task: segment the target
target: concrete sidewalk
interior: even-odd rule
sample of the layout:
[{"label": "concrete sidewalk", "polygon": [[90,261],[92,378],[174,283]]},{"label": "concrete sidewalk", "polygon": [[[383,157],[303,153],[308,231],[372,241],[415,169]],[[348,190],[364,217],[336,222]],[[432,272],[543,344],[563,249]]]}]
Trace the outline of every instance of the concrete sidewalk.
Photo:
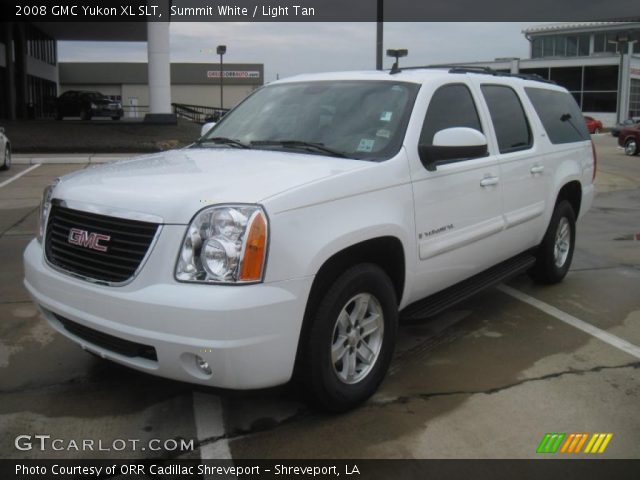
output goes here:
[{"label": "concrete sidewalk", "polygon": [[142,155],[147,155],[144,153],[132,152],[130,153],[94,153],[64,154],[60,153],[56,154],[41,154],[37,153],[29,154],[22,154],[14,153],[12,156],[12,163],[18,165],[51,164],[95,164],[106,163]]}]

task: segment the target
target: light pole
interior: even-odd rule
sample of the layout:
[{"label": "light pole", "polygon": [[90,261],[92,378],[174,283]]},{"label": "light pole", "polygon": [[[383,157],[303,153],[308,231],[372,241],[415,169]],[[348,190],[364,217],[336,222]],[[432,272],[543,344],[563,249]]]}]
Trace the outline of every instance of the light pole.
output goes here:
[{"label": "light pole", "polygon": [[217,52],[220,56],[220,105],[221,111],[223,108],[223,56],[226,52],[226,45],[221,45],[217,46]]}]

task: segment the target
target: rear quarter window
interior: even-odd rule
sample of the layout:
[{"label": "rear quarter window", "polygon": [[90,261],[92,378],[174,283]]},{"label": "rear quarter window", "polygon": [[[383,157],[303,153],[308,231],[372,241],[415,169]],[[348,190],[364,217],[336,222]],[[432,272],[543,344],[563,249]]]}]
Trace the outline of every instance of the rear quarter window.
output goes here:
[{"label": "rear quarter window", "polygon": [[525,90],[552,144],[562,144],[585,141],[591,139],[581,111],[574,99],[569,93],[559,91],[530,87],[526,87]]}]

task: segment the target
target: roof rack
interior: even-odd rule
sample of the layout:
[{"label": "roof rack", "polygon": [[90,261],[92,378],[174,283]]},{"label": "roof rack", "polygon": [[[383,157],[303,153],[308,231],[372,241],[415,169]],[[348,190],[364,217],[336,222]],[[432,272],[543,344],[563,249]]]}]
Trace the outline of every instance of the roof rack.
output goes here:
[{"label": "roof rack", "polygon": [[557,84],[555,81],[547,79],[537,74],[516,73],[504,72],[495,70],[489,67],[479,66],[449,65],[429,65],[425,66],[418,66],[402,67],[402,69],[392,72],[390,72],[391,74],[398,73],[405,70],[430,69],[448,69],[448,73],[457,74],[482,74],[491,75],[499,77],[512,77],[527,80],[537,81],[550,84]]}]

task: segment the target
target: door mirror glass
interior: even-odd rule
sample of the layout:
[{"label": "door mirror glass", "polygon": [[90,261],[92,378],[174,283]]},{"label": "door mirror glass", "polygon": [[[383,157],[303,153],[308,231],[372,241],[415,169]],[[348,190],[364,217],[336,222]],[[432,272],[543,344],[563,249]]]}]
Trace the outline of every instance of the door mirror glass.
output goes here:
[{"label": "door mirror glass", "polygon": [[203,136],[209,132],[216,124],[216,122],[208,122],[210,123],[205,123],[201,128],[201,136]]},{"label": "door mirror glass", "polygon": [[454,127],[441,130],[434,135],[432,145],[421,144],[418,148],[421,161],[427,170],[431,171],[435,171],[437,166],[441,164],[470,159],[484,157],[488,155],[487,139],[484,134],[475,129],[466,127]]}]

